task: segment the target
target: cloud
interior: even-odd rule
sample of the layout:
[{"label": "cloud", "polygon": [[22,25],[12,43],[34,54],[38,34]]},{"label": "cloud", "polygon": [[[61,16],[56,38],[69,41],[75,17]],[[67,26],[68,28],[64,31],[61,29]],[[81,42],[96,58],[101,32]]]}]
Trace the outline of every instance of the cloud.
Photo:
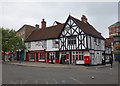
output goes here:
[{"label": "cloud", "polygon": [[0,3],[1,8],[0,9],[0,17],[3,20],[1,21],[0,22],[1,26],[2,26],[5,28],[13,28],[16,30],[17,30],[23,26],[24,24],[28,24],[34,26],[35,24],[39,24],[40,25],[42,18],[46,18],[45,19],[47,22],[47,26],[51,26],[52,25],[54,21],[65,22],[69,14],[69,13],[73,16],[79,19],[81,19],[82,14],[84,14],[87,16],[88,20],[89,23],[94,26],[97,30],[101,32],[105,38],[108,37],[108,26],[109,26],[117,21],[118,17],[118,12],[117,14],[118,8],[118,3],[116,2],[80,2],[2,2],[4,3]]}]

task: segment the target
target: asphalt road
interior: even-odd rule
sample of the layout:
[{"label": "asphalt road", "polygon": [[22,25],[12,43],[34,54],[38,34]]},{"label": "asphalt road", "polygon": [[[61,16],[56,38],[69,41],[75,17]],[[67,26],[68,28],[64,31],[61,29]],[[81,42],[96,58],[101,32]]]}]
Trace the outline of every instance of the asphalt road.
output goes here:
[{"label": "asphalt road", "polygon": [[31,67],[19,66],[15,65],[5,64],[1,65],[3,66],[2,71],[2,83],[5,84],[118,84],[118,64],[114,62],[113,67],[111,70],[109,67],[103,68],[93,68],[87,69],[81,68],[77,69],[63,68],[47,68]]}]

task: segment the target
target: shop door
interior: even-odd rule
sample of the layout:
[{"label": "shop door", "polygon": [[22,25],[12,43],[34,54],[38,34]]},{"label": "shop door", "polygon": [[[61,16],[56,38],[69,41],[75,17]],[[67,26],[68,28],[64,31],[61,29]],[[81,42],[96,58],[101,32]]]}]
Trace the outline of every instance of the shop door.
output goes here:
[{"label": "shop door", "polygon": [[27,51],[26,54],[26,61],[29,61],[29,55]]},{"label": "shop door", "polygon": [[55,63],[59,63],[59,52],[56,52],[55,59]]},{"label": "shop door", "polygon": [[47,56],[46,63],[49,63],[49,53],[47,53]]},{"label": "shop door", "polygon": [[55,64],[55,53],[53,52],[54,53],[50,53],[50,58],[49,62],[53,64],[54,62]]},{"label": "shop door", "polygon": [[37,52],[36,54],[36,61],[37,63],[39,59],[37,58],[39,57]]}]

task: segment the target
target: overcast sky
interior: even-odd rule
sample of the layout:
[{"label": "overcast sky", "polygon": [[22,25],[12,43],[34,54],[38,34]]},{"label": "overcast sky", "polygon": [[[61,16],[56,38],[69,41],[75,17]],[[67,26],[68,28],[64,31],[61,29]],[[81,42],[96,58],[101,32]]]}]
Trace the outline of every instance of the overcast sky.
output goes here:
[{"label": "overcast sky", "polygon": [[87,18],[89,23],[97,29],[105,38],[109,37],[108,33],[109,33],[108,27],[114,23],[118,21],[118,2],[1,2],[0,5],[1,10],[0,13],[0,18],[1,18],[0,22],[0,26],[6,28],[12,28],[16,30],[16,31],[21,28],[24,24],[26,24],[30,25],[35,26],[35,24],[39,24],[41,28],[41,20],[44,18],[47,23],[47,27],[53,25],[54,21],[58,21],[64,23],[66,20],[69,14],[69,13],[74,17],[80,19],[81,19],[82,14],[86,15]]}]

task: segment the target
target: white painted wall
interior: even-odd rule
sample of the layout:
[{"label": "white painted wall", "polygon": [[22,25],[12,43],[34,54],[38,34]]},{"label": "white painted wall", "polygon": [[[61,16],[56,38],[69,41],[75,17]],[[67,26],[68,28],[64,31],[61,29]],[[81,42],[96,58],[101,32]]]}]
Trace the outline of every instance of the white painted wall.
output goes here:
[{"label": "white painted wall", "polygon": [[41,46],[43,46],[43,42],[41,41],[32,41],[34,42],[29,42],[31,43],[31,47],[29,49],[28,46],[28,42],[25,43],[26,46],[29,51],[39,50],[43,50],[46,49]]},{"label": "white painted wall", "polygon": [[31,42],[31,46],[32,47],[28,48],[28,42],[25,43],[25,44],[27,48],[27,50],[31,51],[38,50],[42,50],[46,49],[46,51],[58,51],[60,49],[58,48],[53,48],[53,45],[52,40],[47,40],[46,42],[48,43],[46,45],[48,46],[45,48],[43,48],[43,41],[35,41]]},{"label": "white painted wall", "polygon": [[[100,39],[99,38],[100,42],[100,44],[99,42],[98,46],[94,40],[95,38],[90,36],[86,36],[88,37],[88,48],[90,49],[91,46],[91,50],[92,49],[97,50],[103,50],[104,52],[105,48],[105,44],[104,40]],[[91,45],[90,44],[90,38],[91,40]]]},{"label": "white painted wall", "polygon": [[[52,38],[51,40],[47,40],[47,46],[46,51],[58,51],[60,49],[58,48],[53,48]],[[56,40],[58,40],[57,38]]]}]

